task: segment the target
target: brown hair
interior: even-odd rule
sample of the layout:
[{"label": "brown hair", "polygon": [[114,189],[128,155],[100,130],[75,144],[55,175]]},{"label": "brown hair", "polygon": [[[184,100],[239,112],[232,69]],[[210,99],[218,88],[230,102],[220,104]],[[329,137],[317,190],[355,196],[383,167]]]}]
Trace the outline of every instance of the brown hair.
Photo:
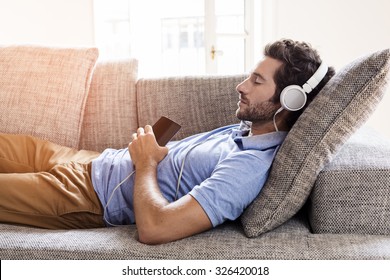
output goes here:
[{"label": "brown hair", "polygon": [[[283,64],[276,72],[274,78],[276,85],[276,91],[273,100],[275,102],[279,102],[281,90],[290,85],[298,85],[302,86],[316,71],[319,67],[322,61],[318,53],[310,44],[303,42],[295,41],[287,39],[283,39],[267,45],[264,50],[264,55],[281,61]],[[304,108],[295,112],[290,112],[288,119],[286,120],[286,124],[291,128],[298,118],[314,98],[335,73],[334,67],[329,67],[327,73],[320,83],[307,96],[307,102]]]}]

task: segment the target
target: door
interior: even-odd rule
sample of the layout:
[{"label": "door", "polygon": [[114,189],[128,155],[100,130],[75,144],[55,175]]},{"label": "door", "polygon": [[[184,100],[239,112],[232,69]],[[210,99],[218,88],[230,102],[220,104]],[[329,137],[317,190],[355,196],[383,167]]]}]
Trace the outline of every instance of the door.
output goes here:
[{"label": "door", "polygon": [[251,24],[251,1],[245,0],[207,0],[205,3],[205,43],[207,51],[206,54],[206,72],[213,74],[223,74],[242,73],[246,70],[248,62],[251,60],[251,46],[250,42],[251,38],[250,34]]}]

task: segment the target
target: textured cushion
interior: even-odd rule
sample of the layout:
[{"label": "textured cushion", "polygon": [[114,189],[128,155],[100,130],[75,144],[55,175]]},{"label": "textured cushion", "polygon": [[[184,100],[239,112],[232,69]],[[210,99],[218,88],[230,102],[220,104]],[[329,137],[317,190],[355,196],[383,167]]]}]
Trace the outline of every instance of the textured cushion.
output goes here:
[{"label": "textured cushion", "polygon": [[310,196],[310,222],[314,233],[380,234],[390,235],[390,142],[374,131],[365,128],[356,133],[342,148],[332,162],[321,171]]},{"label": "textured cushion", "polygon": [[93,70],[98,54],[98,50],[94,48],[88,49],[66,49],[25,46],[0,47],[0,131],[4,133],[23,134],[33,135],[60,144],[71,147],[78,147],[85,105]]},{"label": "textured cushion", "polygon": [[387,49],[358,59],[346,66],[333,77],[298,120],[286,138],[275,159],[269,178],[260,194],[246,210],[241,218],[247,236],[253,237],[277,227],[291,217],[302,207],[310,193],[318,174],[326,164],[330,162],[339,149],[370,115],[383,96],[388,79],[390,50]]},{"label": "textured cushion", "polygon": [[140,125],[152,124],[156,121],[163,115],[172,119],[182,125],[182,128],[177,135],[175,139],[179,139],[197,133],[210,130],[225,125],[239,122],[235,115],[235,111],[237,108],[238,95],[235,91],[235,86],[244,79],[244,76],[224,76],[220,77],[211,76],[207,77],[183,77],[159,79],[151,79],[139,80],[137,84],[137,93],[139,121]]},{"label": "textured cushion", "polygon": [[390,236],[379,235],[375,236],[365,235],[347,235],[311,234],[308,227],[306,218],[294,217],[280,227],[257,238],[248,239],[243,233],[241,227],[236,223],[227,223],[212,230],[173,242],[156,246],[142,244],[137,239],[137,231],[135,225],[107,228],[67,230],[49,230],[0,224],[0,260],[17,259],[42,259],[103,260],[112,259],[135,260],[155,259],[166,260],[174,259],[185,260],[216,260],[247,259],[260,260],[266,259],[275,260],[319,259],[323,260],[334,259],[348,260],[353,259],[390,259]]},{"label": "textured cushion", "polygon": [[96,65],[86,105],[81,137],[80,144],[80,148],[90,150],[101,151],[107,148],[122,148],[126,146],[131,139],[131,134],[136,131],[138,124],[136,108],[136,90],[137,70],[138,64],[137,60],[130,59],[120,61],[100,62]]}]

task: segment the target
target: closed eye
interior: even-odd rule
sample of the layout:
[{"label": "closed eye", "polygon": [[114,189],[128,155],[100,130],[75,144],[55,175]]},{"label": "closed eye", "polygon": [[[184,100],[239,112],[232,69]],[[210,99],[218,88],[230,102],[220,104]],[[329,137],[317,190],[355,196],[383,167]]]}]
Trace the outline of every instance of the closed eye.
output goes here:
[{"label": "closed eye", "polygon": [[263,84],[264,82],[264,80],[258,77],[255,79],[255,83],[258,84]]},{"label": "closed eye", "polygon": [[265,80],[260,74],[254,73],[252,75],[252,81],[256,84],[262,84],[266,81]]}]

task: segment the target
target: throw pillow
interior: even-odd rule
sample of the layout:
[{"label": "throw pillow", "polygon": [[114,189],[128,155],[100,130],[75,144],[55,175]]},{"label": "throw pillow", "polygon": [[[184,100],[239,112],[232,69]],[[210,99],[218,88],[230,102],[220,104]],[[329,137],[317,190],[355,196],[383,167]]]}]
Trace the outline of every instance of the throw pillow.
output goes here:
[{"label": "throw pillow", "polygon": [[241,217],[241,221],[245,232],[248,237],[254,237],[273,229],[288,220],[301,208],[307,199],[318,175],[325,165],[330,162],[337,152],[349,138],[367,119],[380,101],[385,91],[388,76],[390,60],[390,49],[386,49],[355,60],[340,71],[331,79],[298,120],[289,133],[275,158],[268,180],[259,195],[245,211]]},{"label": "throw pillow", "polygon": [[9,46],[0,48],[0,129],[1,133],[22,134],[28,134],[66,146],[77,148],[78,146],[86,99],[95,63],[98,56],[98,50],[94,48],[73,49],[59,48],[51,48],[36,46]]}]

